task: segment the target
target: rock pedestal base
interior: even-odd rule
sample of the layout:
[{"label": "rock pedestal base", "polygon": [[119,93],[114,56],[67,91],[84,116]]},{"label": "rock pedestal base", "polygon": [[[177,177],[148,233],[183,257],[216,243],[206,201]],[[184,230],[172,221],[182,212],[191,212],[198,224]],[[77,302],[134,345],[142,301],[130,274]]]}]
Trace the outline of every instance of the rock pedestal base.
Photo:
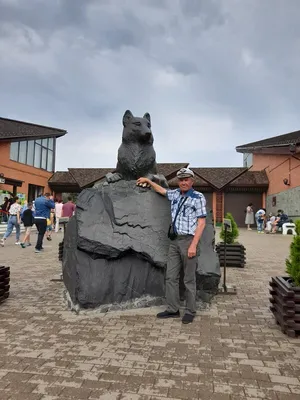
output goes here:
[{"label": "rock pedestal base", "polygon": [[[86,189],[78,197],[75,217],[71,218],[67,226],[64,239],[63,260],[63,279],[70,297],[74,305],[85,308],[93,308],[103,305],[121,303],[143,297],[163,299],[165,292],[164,281],[169,243],[167,232],[171,220],[170,213],[170,204],[168,200],[149,189],[137,187],[135,181],[120,181],[112,184],[104,184],[96,189]],[[214,230],[211,211],[209,212],[206,227],[202,237],[197,274],[197,293],[202,300],[207,301],[216,293],[220,277],[220,270],[217,255],[214,251]]]},{"label": "rock pedestal base", "polygon": [[10,281],[10,267],[0,266],[0,303],[4,301],[9,297]]}]

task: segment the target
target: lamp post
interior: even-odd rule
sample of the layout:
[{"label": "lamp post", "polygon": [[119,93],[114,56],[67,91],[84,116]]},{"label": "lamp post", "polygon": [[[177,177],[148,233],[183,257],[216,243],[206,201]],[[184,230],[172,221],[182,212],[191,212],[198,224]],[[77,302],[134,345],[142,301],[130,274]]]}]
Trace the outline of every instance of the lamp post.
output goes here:
[{"label": "lamp post", "polygon": [[223,219],[224,235],[224,262],[223,279],[223,283],[222,287],[219,288],[218,292],[219,294],[228,295],[236,295],[237,291],[236,286],[228,287],[226,283],[227,276],[226,274],[227,254],[227,232],[231,232],[232,228],[231,224],[231,220],[227,219]]}]

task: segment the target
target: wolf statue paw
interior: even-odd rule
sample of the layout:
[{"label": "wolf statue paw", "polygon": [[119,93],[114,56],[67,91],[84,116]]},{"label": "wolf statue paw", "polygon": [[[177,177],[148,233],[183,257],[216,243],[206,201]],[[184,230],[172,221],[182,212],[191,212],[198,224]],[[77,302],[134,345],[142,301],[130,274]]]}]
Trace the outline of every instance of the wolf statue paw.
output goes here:
[{"label": "wolf statue paw", "polygon": [[151,180],[156,183],[165,188],[168,189],[169,187],[168,183],[165,177],[163,177],[165,176],[160,174],[157,174],[153,175]]},{"label": "wolf statue paw", "polygon": [[[147,174],[146,177],[147,178],[152,181],[167,189],[169,188],[166,178],[163,175],[159,174]],[[148,188],[152,187],[149,184],[145,183],[140,183],[136,185],[141,187]]]},{"label": "wolf statue paw", "polygon": [[[145,188],[151,188],[151,186],[147,183],[137,183],[137,186]],[[154,180],[152,179],[153,175],[149,176],[151,175],[147,175],[146,177],[151,180]]]},{"label": "wolf statue paw", "polygon": [[122,175],[119,173],[114,173],[108,172],[110,173],[106,174],[106,179],[108,183],[113,183],[119,181],[123,179]]}]

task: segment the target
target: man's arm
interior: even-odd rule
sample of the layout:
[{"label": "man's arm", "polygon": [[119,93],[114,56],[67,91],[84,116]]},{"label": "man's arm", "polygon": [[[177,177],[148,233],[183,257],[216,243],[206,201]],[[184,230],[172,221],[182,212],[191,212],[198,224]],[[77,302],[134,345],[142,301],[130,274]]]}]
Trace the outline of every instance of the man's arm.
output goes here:
[{"label": "man's arm", "polygon": [[188,250],[188,257],[191,258],[195,256],[196,256],[197,250],[197,246],[201,237],[206,224],[206,200],[204,196],[200,195],[196,202],[196,206],[197,226],[194,235],[194,237]]},{"label": "man's arm", "polygon": [[196,256],[197,252],[197,246],[201,237],[206,224],[206,218],[204,217],[202,218],[198,218],[197,223],[197,227],[195,231],[194,237],[189,247],[188,252],[188,258],[192,258]]},{"label": "man's arm", "polygon": [[154,182],[147,178],[144,178],[142,177],[137,180],[137,184],[141,184],[145,183],[149,185],[158,193],[164,196],[166,196],[167,192],[167,189],[166,189]]},{"label": "man's arm", "polygon": [[191,244],[197,247],[197,246],[202,235],[204,229],[206,225],[206,218],[198,218],[197,223],[197,227],[195,231],[194,237]]},{"label": "man's arm", "polygon": [[51,199],[49,199],[46,204],[47,204],[47,207],[51,209],[55,209],[55,204],[53,200]]}]

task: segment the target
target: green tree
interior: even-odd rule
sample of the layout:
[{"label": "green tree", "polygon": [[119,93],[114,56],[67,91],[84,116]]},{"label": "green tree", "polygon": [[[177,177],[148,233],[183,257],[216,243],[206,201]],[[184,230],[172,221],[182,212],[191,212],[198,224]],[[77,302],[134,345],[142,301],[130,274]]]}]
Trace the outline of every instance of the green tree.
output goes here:
[{"label": "green tree", "polygon": [[293,282],[296,286],[300,286],[300,219],[295,222],[296,226],[296,235],[293,240],[290,246],[290,254],[289,259],[286,259],[286,271],[290,276],[292,278]]},{"label": "green tree", "polygon": [[[226,242],[228,244],[233,244],[238,237],[239,235],[239,231],[236,223],[231,213],[226,213],[225,218],[225,219],[229,219],[231,222],[232,230],[231,232],[227,231]],[[224,226],[222,223],[222,228],[220,233],[220,237],[224,242],[225,240],[225,233]]]}]

